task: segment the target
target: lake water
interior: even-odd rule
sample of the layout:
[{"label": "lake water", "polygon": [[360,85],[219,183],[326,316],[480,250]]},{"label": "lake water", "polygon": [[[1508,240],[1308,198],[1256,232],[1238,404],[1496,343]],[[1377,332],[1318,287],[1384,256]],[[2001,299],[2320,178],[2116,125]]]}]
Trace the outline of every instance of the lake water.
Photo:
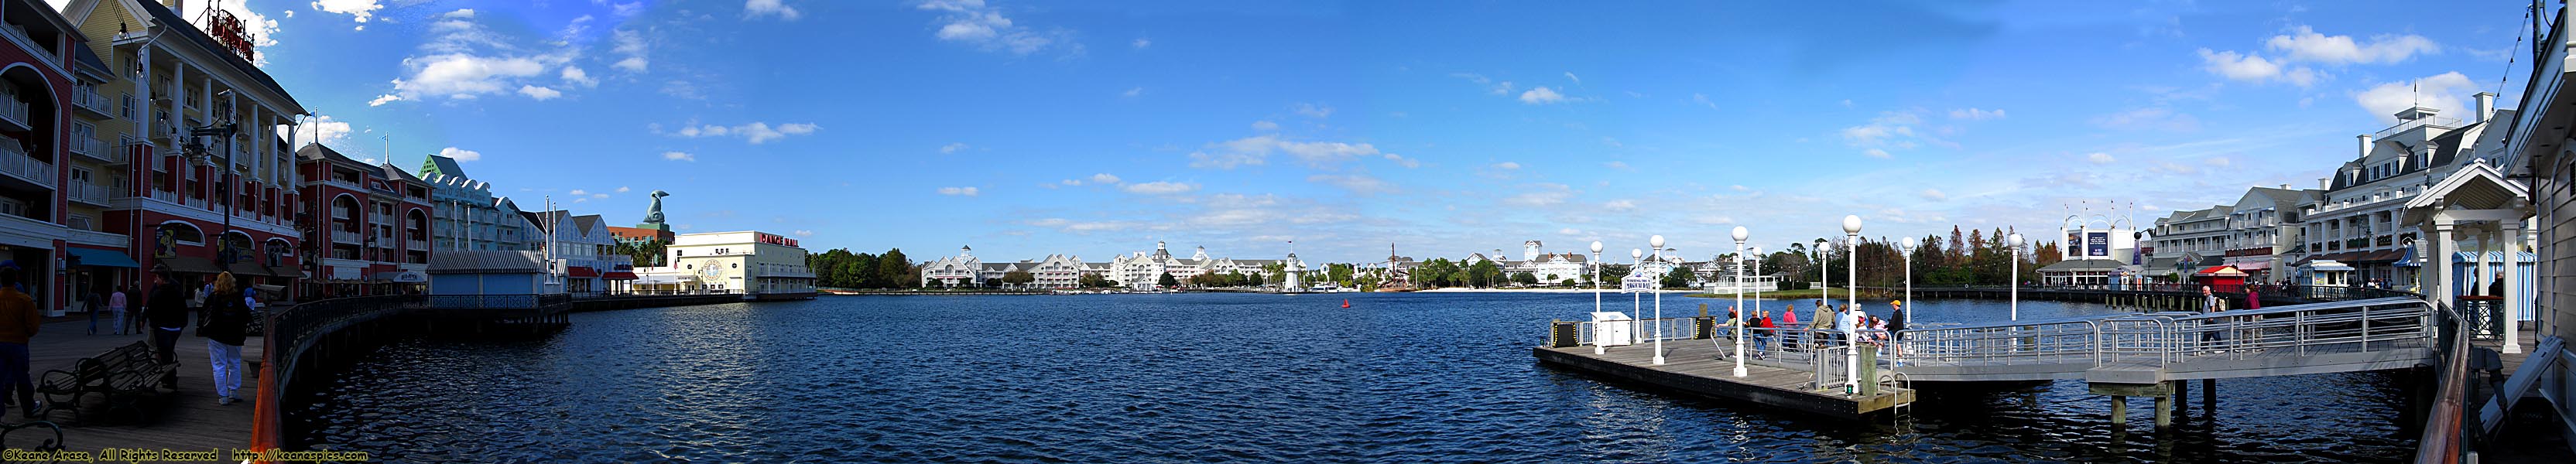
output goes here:
[{"label": "lake water", "polygon": [[[2115,434],[2107,422],[2108,400],[2086,394],[2082,381],[1928,388],[1912,417],[1894,424],[1809,419],[1793,413],[1615,383],[1542,366],[1530,354],[1549,319],[1581,320],[1594,303],[1589,294],[1355,294],[1313,295],[1181,294],[1080,296],[834,297],[802,302],[719,305],[577,314],[562,333],[532,342],[403,338],[309,392],[286,417],[308,447],[371,451],[378,459],[418,462],[1238,462],[1533,462],[1884,461],[1895,462],[2162,461],[2396,462],[2411,457],[2414,437],[2400,425],[2405,394],[2396,374],[2360,373],[2220,381],[2216,409],[2203,409],[2199,385],[2176,430],[2155,432],[2144,399],[2134,403],[2129,431]],[[2003,302],[1928,299],[1917,305],[1916,323],[2003,320]],[[2023,302],[2024,318],[2116,313],[2101,305]],[[1666,296],[1667,315],[1694,314],[1700,302],[1719,313],[1732,301]]]}]

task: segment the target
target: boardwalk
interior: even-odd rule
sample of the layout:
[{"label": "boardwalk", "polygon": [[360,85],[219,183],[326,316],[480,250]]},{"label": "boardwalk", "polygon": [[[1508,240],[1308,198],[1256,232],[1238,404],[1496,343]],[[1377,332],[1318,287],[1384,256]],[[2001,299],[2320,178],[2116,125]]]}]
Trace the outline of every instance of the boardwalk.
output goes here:
[{"label": "boardwalk", "polygon": [[[50,414],[51,420],[63,424],[67,450],[95,452],[108,448],[166,449],[184,451],[223,450],[219,455],[228,456],[230,450],[248,446],[254,405],[248,401],[256,387],[256,364],[261,355],[261,338],[250,337],[242,353],[245,360],[244,390],[236,394],[242,401],[227,406],[216,404],[205,340],[191,331],[177,342],[179,389],[145,405],[145,409],[152,417],[148,423],[136,423],[129,418],[100,414],[97,425],[69,423],[72,417],[67,411]],[[86,320],[46,323],[30,345],[33,375],[42,375],[42,370],[68,368],[77,359],[98,354],[146,338],[141,335],[86,335]],[[7,437],[6,446],[15,449],[31,448],[52,434],[39,428],[18,430]],[[28,422],[14,406],[0,423],[17,424]]]},{"label": "boardwalk", "polygon": [[1873,396],[1844,395],[1838,383],[1822,389],[1808,388],[1815,379],[1811,372],[1752,364],[1747,365],[1748,377],[1732,377],[1734,362],[1720,360],[1721,352],[1710,340],[1682,340],[1666,342],[1667,364],[1660,366],[1651,365],[1652,344],[1612,347],[1603,355],[1594,355],[1590,346],[1560,348],[1536,347],[1533,353],[1544,362],[1606,376],[1678,389],[1712,397],[1751,402],[1802,412],[1849,418],[1865,416],[1915,401],[1916,393],[1909,389],[1887,389]]}]

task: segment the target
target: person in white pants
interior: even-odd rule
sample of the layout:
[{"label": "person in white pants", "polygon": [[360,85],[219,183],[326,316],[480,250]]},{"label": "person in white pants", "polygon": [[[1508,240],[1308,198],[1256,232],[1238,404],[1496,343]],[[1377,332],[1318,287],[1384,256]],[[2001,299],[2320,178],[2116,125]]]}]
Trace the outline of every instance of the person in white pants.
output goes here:
[{"label": "person in white pants", "polygon": [[199,328],[199,335],[207,339],[210,362],[219,404],[228,405],[235,402],[234,394],[240,389],[242,368],[241,351],[246,335],[248,320],[248,306],[256,301],[243,294],[230,272],[218,274],[204,307],[206,323]]}]

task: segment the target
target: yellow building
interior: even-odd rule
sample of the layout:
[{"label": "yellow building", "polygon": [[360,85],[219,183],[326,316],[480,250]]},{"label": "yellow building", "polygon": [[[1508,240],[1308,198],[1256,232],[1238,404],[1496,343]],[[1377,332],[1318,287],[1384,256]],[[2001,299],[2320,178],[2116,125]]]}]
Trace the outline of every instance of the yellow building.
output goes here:
[{"label": "yellow building", "polygon": [[815,296],[815,275],[807,266],[808,252],[800,247],[796,239],[755,231],[678,234],[673,243],[666,246],[666,267],[636,268],[640,279],[634,283],[641,290],[649,292],[738,293],[751,300],[808,299]]},{"label": "yellow building", "polygon": [[[104,67],[105,74],[86,73],[75,90],[74,161],[65,182],[73,243],[127,248],[145,269],[163,269],[184,274],[228,271],[278,285],[304,276],[295,257],[302,238],[296,227],[298,188],[295,157],[276,134],[308,112],[268,75],[251,63],[253,39],[231,15],[218,14],[184,19],[175,11],[182,0],[72,0],[62,14],[89,38],[87,53]],[[235,123],[231,136],[191,136],[193,129]],[[192,141],[203,146],[202,156],[183,156],[182,146]]]}]

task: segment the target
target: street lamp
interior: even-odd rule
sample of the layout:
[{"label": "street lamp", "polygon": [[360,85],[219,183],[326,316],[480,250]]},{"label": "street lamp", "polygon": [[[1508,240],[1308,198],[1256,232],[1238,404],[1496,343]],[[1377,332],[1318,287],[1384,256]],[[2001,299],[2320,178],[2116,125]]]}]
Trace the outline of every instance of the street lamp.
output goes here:
[{"label": "street lamp", "polygon": [[[1847,254],[1847,304],[1846,311],[1859,311],[1857,300],[1856,255],[1858,240],[1858,233],[1862,228],[1862,219],[1856,215],[1847,215],[1842,222],[1843,229],[1846,233],[1845,243]],[[1847,391],[1856,392],[1858,383],[1857,352],[1859,323],[1856,319],[1845,333],[1847,349],[1846,356],[1846,366],[1847,370],[1846,383]]]},{"label": "street lamp", "polygon": [[[1632,248],[1631,252],[1632,260],[1632,267],[1627,276],[1623,276],[1623,292],[1628,292],[1632,294],[1632,309],[1630,313],[1632,326],[1642,315],[1638,309],[1643,305],[1643,297],[1626,288],[1625,283],[1627,279],[1636,277],[1641,270],[1644,256],[1641,249]],[[1631,330],[1632,343],[1636,342],[1635,338],[1642,335],[1639,330]]]},{"label": "street lamp", "polygon": [[218,260],[222,267],[228,268],[238,251],[233,249],[229,236],[232,231],[231,218],[238,210],[238,193],[235,180],[231,146],[233,137],[238,133],[239,123],[234,119],[231,90],[224,90],[211,97],[218,103],[215,111],[222,114],[223,121],[219,124],[210,120],[208,125],[189,129],[188,137],[181,145],[182,153],[193,161],[201,161],[212,156],[205,145],[196,139],[200,137],[220,137],[224,143],[222,175],[217,181],[222,182],[221,195],[217,199],[224,202],[226,209],[224,213],[221,249]]},{"label": "street lamp", "polygon": [[[1600,280],[1601,271],[1600,254],[1604,247],[1600,241],[1592,241],[1590,247],[1592,254],[1592,266],[1594,270],[1594,276],[1596,303],[1595,314],[1602,312],[1602,306]],[[1604,354],[1604,348],[1597,339],[1595,345],[1595,355]]]},{"label": "street lamp", "polygon": [[2008,236],[2008,241],[2011,247],[2011,254],[2010,258],[2012,273],[2007,277],[2011,284],[2010,303],[2012,321],[2018,321],[2018,266],[2019,258],[2022,252],[2021,248],[2025,240],[2021,234],[2013,233]]},{"label": "street lamp", "polygon": [[[1735,377],[1746,377],[1748,373],[1744,358],[1744,340],[1748,336],[1750,327],[1745,326],[1743,322],[1748,314],[1744,312],[1742,288],[1743,280],[1741,272],[1737,272],[1735,286],[1735,312],[1732,316],[1735,328],[1735,356],[1736,364],[1732,372]],[[1745,248],[1745,242],[1749,235],[1748,228],[1741,226],[1733,227],[1731,235],[1735,243],[1739,256]]]},{"label": "street lamp", "polygon": [[1812,261],[1817,268],[1820,278],[1818,289],[1821,293],[1818,299],[1820,303],[1830,299],[1830,284],[1829,267],[1825,260],[1831,255],[1824,253],[1830,241],[1824,238],[1819,238],[1815,240],[1815,246],[1809,250],[1817,257]]},{"label": "street lamp", "polygon": [[[1911,293],[1911,279],[1910,275],[1911,261],[1911,253],[1917,249],[1919,243],[1916,238],[1908,237],[1902,240],[1902,247],[1904,274],[1904,292],[1901,301],[1906,304],[1912,304]],[[1900,309],[1897,314],[1899,325],[1910,324],[1910,311]]]},{"label": "street lamp", "polygon": [[[1666,322],[1660,318],[1660,285],[1656,285],[1654,289],[1654,312],[1656,339],[1652,361],[1654,365],[1665,365],[1664,351],[1662,347],[1662,341],[1664,337],[1663,329]],[[1649,242],[1650,246],[1656,249],[1656,259],[1660,262],[1663,246],[1665,242],[1664,236],[1658,235],[1651,235]]]}]

